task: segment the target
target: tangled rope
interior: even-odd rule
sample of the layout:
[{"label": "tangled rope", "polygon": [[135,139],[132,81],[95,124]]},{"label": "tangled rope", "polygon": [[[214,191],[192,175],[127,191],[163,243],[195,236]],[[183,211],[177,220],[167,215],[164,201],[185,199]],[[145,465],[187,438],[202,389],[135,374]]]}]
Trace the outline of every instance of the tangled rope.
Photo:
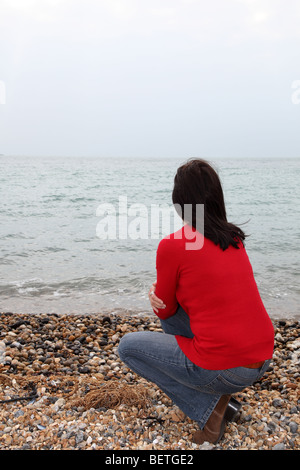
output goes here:
[{"label": "tangled rope", "polygon": [[[108,408],[115,408],[122,404],[144,408],[149,402],[148,389],[141,384],[130,384],[113,379],[108,381],[103,381],[103,377],[92,376],[71,376],[53,375],[46,377],[42,375],[32,375],[28,376],[20,375],[15,375],[11,377],[8,374],[0,373],[0,385],[13,389],[18,395],[8,399],[0,400],[0,403],[7,403],[15,401],[19,401],[36,399],[43,395],[48,396],[54,395],[62,397],[68,401],[66,405],[69,408],[75,406],[81,406],[86,409],[103,407]],[[42,394],[38,389],[39,386],[40,391],[44,387]],[[26,390],[27,394],[23,395]]]},{"label": "tangled rope", "polygon": [[[0,404],[8,403],[12,402],[28,400],[33,400],[31,399],[37,398],[38,395],[37,395],[35,387],[31,387],[32,389],[30,394],[2,400],[0,400]],[[2,384],[5,386],[9,386],[15,390],[19,390],[19,385],[16,380],[15,377],[12,378],[5,374],[1,373],[0,374],[0,384]]]},{"label": "tangled rope", "polygon": [[140,385],[131,385],[113,380],[103,383],[97,388],[88,392],[85,396],[72,400],[71,406],[82,406],[86,409],[103,407],[108,408],[115,408],[122,404],[124,404],[139,407],[146,407],[149,401],[147,389]]}]

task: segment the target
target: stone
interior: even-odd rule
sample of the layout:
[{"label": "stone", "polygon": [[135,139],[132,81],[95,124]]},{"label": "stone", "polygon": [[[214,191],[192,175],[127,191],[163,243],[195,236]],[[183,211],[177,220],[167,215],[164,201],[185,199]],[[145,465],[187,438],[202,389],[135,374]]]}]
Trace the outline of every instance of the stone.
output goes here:
[{"label": "stone", "polygon": [[283,403],[283,400],[278,398],[277,398],[273,400],[272,405],[275,407],[281,407]]},{"label": "stone", "polygon": [[296,434],[298,431],[298,424],[296,422],[292,421],[290,421],[289,424],[289,426],[291,433]]},{"label": "stone", "polygon": [[272,450],[285,450],[285,444],[283,443],[279,443],[275,445],[272,447]]},{"label": "stone", "polygon": [[[190,440],[197,429],[197,423],[186,417],[158,387],[134,373],[121,362],[117,350],[117,344],[122,335],[132,331],[161,331],[159,321],[156,317],[111,314],[105,322],[102,315],[9,314],[0,313],[1,339],[6,358],[10,358],[0,372],[0,400],[11,397],[28,395],[35,387],[39,396],[33,400],[14,402],[0,406],[0,448],[12,450],[28,449],[37,450],[81,449],[110,450],[149,450],[158,449],[164,452],[181,449],[185,451],[200,449]],[[207,444],[208,449],[224,450],[239,449],[280,450],[299,449],[299,409],[297,384],[299,380],[299,322],[287,321],[281,323],[275,322],[276,335],[273,361],[262,379],[235,396],[242,404],[242,411],[237,422],[227,423],[223,439],[217,444]],[[101,383],[112,380],[120,381],[134,387],[140,384],[147,389],[149,404],[145,407],[122,404],[113,409],[102,407],[87,410],[81,402],[74,405],[74,398],[83,397],[91,390],[97,389]],[[15,329],[10,326],[21,319],[22,323]],[[83,340],[90,337],[91,341]]]}]

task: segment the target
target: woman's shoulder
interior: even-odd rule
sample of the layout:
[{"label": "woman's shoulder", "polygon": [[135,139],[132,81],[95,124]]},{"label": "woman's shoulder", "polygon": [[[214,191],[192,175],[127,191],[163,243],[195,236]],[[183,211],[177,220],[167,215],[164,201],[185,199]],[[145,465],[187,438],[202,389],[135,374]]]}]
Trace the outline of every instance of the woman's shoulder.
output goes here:
[{"label": "woman's shoulder", "polygon": [[203,247],[204,243],[204,236],[188,225],[185,225],[178,230],[166,236],[160,241],[159,245],[159,249],[169,251],[176,250],[177,253],[180,250],[199,250]]},{"label": "woman's shoulder", "polygon": [[163,237],[160,241],[157,247],[161,250],[168,250],[177,249],[181,246],[183,238],[183,227],[178,230]]},{"label": "woman's shoulder", "polygon": [[174,243],[178,242],[184,238],[184,233],[185,225],[178,230],[163,237],[160,243]]}]

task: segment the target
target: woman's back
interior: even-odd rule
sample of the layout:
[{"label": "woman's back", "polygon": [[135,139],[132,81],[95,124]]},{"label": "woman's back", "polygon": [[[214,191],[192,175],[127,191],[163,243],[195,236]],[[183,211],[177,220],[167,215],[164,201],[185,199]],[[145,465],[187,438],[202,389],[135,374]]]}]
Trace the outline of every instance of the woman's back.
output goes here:
[{"label": "woman's back", "polygon": [[230,245],[225,251],[206,237],[202,248],[197,250],[186,249],[187,243],[191,243],[191,237],[195,231],[186,226],[177,232],[162,240],[159,245],[157,253],[157,282],[156,295],[163,300],[167,307],[157,315],[164,319],[173,314],[178,302],[189,316],[191,328],[194,334],[194,339],[177,337],[179,345],[188,358],[201,367],[212,369],[224,369],[246,365],[255,362],[270,358],[273,352],[274,330],[270,319],[263,304],[254,278],[253,271],[244,246],[241,242],[238,249]]}]

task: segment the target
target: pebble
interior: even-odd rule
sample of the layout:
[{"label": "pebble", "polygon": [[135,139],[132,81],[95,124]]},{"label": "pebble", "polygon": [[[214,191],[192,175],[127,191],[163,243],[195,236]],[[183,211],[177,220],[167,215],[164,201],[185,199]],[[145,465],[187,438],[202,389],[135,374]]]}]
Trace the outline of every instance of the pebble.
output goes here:
[{"label": "pebble", "polygon": [[[72,450],[76,449],[93,450],[212,450],[234,449],[243,450],[300,450],[299,429],[300,392],[299,383],[300,345],[299,324],[296,320],[273,321],[275,332],[275,346],[273,360],[263,379],[235,396],[244,405],[236,422],[227,423],[223,439],[216,445],[205,443],[198,447],[191,439],[198,426],[182,413],[159,388],[133,373],[120,361],[117,351],[119,341],[124,334],[131,331],[160,331],[159,319],[150,315],[120,314],[104,315],[100,314],[86,315],[0,313],[0,401],[18,397],[33,397],[26,400],[0,404],[0,448],[26,450]],[[145,406],[135,406],[121,403],[113,408],[104,407],[87,409],[80,405],[74,406],[74,399],[84,397],[92,389],[113,380],[134,387],[143,386],[150,398]]]},{"label": "pebble", "polygon": [[298,424],[295,422],[291,421],[290,423],[289,421],[289,426],[291,433],[295,434],[296,433],[298,432]]},{"label": "pebble", "polygon": [[286,446],[282,443],[278,443],[280,444],[276,444],[272,449],[273,450],[286,450]]}]

